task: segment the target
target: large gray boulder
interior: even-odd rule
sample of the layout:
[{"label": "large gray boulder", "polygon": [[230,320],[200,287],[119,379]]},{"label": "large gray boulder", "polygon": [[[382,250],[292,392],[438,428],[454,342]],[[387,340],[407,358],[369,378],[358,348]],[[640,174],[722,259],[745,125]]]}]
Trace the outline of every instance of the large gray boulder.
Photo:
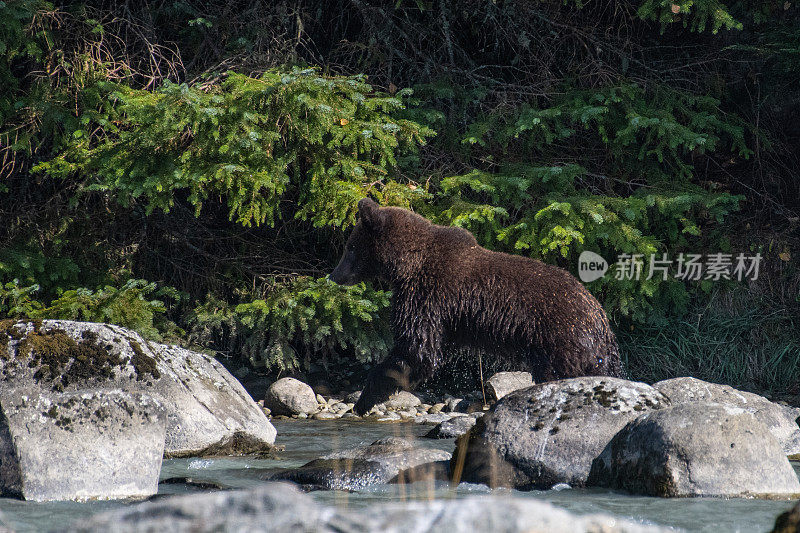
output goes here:
[{"label": "large gray boulder", "polygon": [[759,395],[735,389],[730,386],[706,382],[692,377],[682,377],[662,381],[654,384],[653,387],[669,397],[673,405],[698,402],[709,402],[729,405],[741,408],[752,414],[769,429],[782,446],[786,455],[800,457],[800,408],[786,406],[774,403]]},{"label": "large gray boulder", "polygon": [[532,375],[528,372],[498,372],[489,378],[486,383],[486,388],[487,394],[491,400],[497,401],[512,392],[529,387],[534,385]]},{"label": "large gray boulder", "polygon": [[321,489],[353,490],[376,484],[387,483],[402,471],[426,464],[447,461],[451,458],[451,454],[442,450],[416,447],[411,441],[397,437],[387,437],[374,442],[368,446],[360,446],[331,453],[295,469],[283,470],[266,474],[263,479],[291,481],[310,488]]},{"label": "large gray boulder", "polygon": [[136,333],[122,327],[104,324],[54,320],[26,322],[4,321],[0,324],[0,375],[5,387],[18,387],[53,392],[71,392],[101,388],[117,388],[129,392],[145,392],[160,400],[166,410],[167,422],[165,455],[169,457],[234,454],[267,452],[272,449],[276,433],[266,416],[237,380],[213,357],[181,348],[146,341]]},{"label": "large gray boulder", "polygon": [[0,395],[0,490],[3,495],[36,501],[106,499],[150,496],[156,493],[163,454],[166,421],[163,405],[147,394],[108,390],[66,393],[52,392],[42,393],[38,390],[4,389]]},{"label": "large gray boulder", "polygon": [[666,497],[708,496],[743,497],[800,497],[800,482],[778,442],[765,426],[750,413],[740,408],[727,405],[700,402],[684,404],[645,414],[628,424],[618,433],[592,465],[589,484],[624,490],[638,494]]},{"label": "large gray boulder", "polygon": [[580,486],[584,485],[593,461],[621,428],[644,412],[669,406],[669,399],[648,385],[611,377],[582,377],[538,384],[512,393],[500,400],[493,409],[479,420],[469,434],[458,440],[451,466],[454,478],[465,481],[520,488],[549,488],[558,483]]},{"label": "large gray boulder", "polygon": [[503,533],[655,533],[675,530],[639,524],[607,515],[576,515],[542,501],[504,496],[484,496],[453,500],[418,501],[372,505],[367,510],[359,511],[324,506],[289,484],[269,483],[247,491],[233,491],[170,497],[100,514],[66,528],[67,532],[86,533],[113,531],[120,533],[141,533],[157,531],[169,531],[179,533],[242,532],[273,532],[301,531],[305,532],[416,533],[440,532],[469,533],[480,531]]},{"label": "large gray boulder", "polygon": [[265,396],[264,404],[273,414],[289,416],[301,414],[301,413],[310,414],[318,411],[320,407],[313,389],[305,383],[294,378],[286,377],[278,380],[271,385],[268,389]]}]

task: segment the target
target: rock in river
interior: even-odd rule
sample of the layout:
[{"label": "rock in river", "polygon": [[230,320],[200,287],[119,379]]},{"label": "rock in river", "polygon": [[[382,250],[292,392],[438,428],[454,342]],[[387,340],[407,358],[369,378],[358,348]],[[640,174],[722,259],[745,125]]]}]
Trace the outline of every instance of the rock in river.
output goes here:
[{"label": "rock in river", "polygon": [[778,516],[776,520],[775,525],[771,533],[800,533],[800,501],[794,507]]},{"label": "rock in river", "polygon": [[638,494],[666,497],[706,496],[743,497],[800,497],[800,482],[778,442],[765,426],[750,413],[741,408],[712,403],[694,402],[648,413],[627,424],[611,441],[601,455],[594,461],[588,484],[626,490]]},{"label": "rock in river", "polygon": [[52,392],[73,392],[105,388],[117,388],[127,392],[144,392],[158,399],[164,406],[167,416],[165,455],[171,457],[265,452],[272,449],[276,433],[266,416],[237,380],[213,357],[181,348],[146,341],[136,333],[118,326],[94,323],[54,320],[23,322],[0,320],[0,378],[3,388],[17,387]]},{"label": "rock in river", "polygon": [[644,412],[669,406],[669,400],[661,393],[646,384],[608,377],[582,377],[538,384],[512,393],[502,399],[480,419],[470,433],[458,440],[451,467],[454,477],[460,480],[487,484],[491,486],[507,486],[519,488],[549,488],[558,483],[580,486],[584,485],[593,461],[621,428]]},{"label": "rock in river", "polygon": [[490,399],[495,401],[500,399],[510,393],[522,389],[529,387],[533,385],[532,375],[528,372],[498,372],[489,378],[486,383],[487,385],[486,389]]},{"label": "rock in river", "polygon": [[429,463],[450,460],[451,454],[441,450],[415,447],[411,441],[397,437],[387,437],[374,442],[368,446],[362,446],[335,452],[312,461],[300,467],[271,473],[263,477],[268,480],[288,480],[310,488],[323,489],[352,490],[375,484],[388,483],[401,471]]},{"label": "rock in river", "polygon": [[313,414],[319,410],[319,404],[316,395],[311,387],[305,383],[294,378],[286,377],[278,380],[271,385],[267,391],[264,402],[265,407],[270,409],[273,414],[289,416],[296,415],[303,413],[307,415]]},{"label": "rock in river", "polygon": [[5,388],[0,395],[0,489],[3,495],[38,501],[105,499],[149,496],[156,493],[163,454],[165,430],[164,406],[147,394],[108,390],[69,393]]},{"label": "rock in river", "polygon": [[712,402],[741,408],[752,414],[769,429],[781,445],[786,455],[800,458],[800,408],[787,406],[774,403],[763,397],[752,393],[738,390],[726,385],[711,383],[690,377],[683,377],[661,381],[652,386],[667,396],[673,405],[697,402]]},{"label": "rock in river", "polygon": [[465,434],[475,425],[477,420],[481,415],[476,416],[466,415],[452,417],[442,422],[437,425],[424,435],[425,438],[442,439],[457,438]]}]

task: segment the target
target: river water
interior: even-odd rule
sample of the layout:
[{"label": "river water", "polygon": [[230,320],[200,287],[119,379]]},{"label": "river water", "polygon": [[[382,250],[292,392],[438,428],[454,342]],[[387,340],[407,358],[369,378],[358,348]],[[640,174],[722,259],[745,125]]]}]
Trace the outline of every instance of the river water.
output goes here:
[{"label": "river water", "polygon": [[[576,513],[609,513],[643,523],[654,523],[692,531],[713,532],[765,532],[771,529],[776,516],[791,506],[791,502],[744,499],[695,498],[667,499],[633,496],[602,489],[566,489],[543,491],[501,491],[520,498],[534,498],[547,501]],[[407,423],[383,424],[337,421],[292,421],[275,421],[278,432],[277,444],[286,446],[277,459],[224,458],[204,459],[196,458],[165,460],[162,467],[161,479],[184,478],[220,485],[226,488],[246,488],[262,483],[260,476],[263,469],[298,466],[334,450],[365,444],[389,435],[415,439],[428,431],[431,427]],[[134,503],[129,501],[67,502],[36,503],[0,498],[1,524],[20,532],[57,530],[74,521],[105,510],[117,508]],[[445,484],[418,483],[413,485],[378,485],[356,492],[318,491],[310,493],[314,498],[327,504],[355,508],[365,508],[376,502],[397,501],[412,499],[453,498],[492,492],[484,486],[463,484],[454,489]],[[207,490],[183,483],[160,483],[158,496]],[[454,440],[417,439],[418,445],[452,451]],[[800,477],[800,463],[793,463],[795,470]]]}]

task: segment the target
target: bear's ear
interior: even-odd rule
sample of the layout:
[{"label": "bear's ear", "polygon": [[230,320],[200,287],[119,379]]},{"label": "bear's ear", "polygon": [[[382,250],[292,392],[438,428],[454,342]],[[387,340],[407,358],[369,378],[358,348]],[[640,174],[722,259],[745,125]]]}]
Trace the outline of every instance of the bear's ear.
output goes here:
[{"label": "bear's ear", "polygon": [[367,227],[374,230],[380,228],[383,219],[383,215],[379,209],[379,205],[373,200],[369,198],[364,198],[358,202],[358,208],[361,221]]}]

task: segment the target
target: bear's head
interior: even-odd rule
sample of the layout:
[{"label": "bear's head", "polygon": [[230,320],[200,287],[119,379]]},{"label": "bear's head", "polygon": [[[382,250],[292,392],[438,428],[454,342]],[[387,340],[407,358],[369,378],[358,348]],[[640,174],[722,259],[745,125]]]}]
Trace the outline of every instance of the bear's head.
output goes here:
[{"label": "bear's head", "polygon": [[359,201],[358,208],[359,219],[346,244],[345,250],[339,263],[329,277],[332,281],[344,285],[349,285],[378,278],[390,279],[409,274],[414,269],[419,268],[423,251],[429,242],[432,224],[424,218],[407,210],[395,207],[381,207],[373,200],[366,198]]}]

